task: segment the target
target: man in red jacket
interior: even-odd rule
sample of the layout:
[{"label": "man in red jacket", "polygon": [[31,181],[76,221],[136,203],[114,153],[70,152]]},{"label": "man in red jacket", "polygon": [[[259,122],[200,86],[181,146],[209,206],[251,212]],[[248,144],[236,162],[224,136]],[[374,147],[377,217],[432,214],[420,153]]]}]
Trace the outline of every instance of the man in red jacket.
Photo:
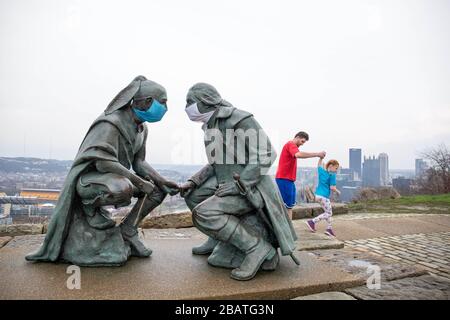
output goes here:
[{"label": "man in red jacket", "polygon": [[309,140],[309,136],[306,132],[300,131],[295,135],[294,139],[287,142],[284,146],[280,155],[279,163],[276,175],[276,181],[285,205],[288,210],[289,217],[292,219],[292,209],[296,203],[296,190],[295,183],[297,172],[297,158],[301,158],[303,159],[316,157],[323,158],[325,157],[326,153],[325,151],[311,153],[307,152],[299,151],[299,147],[305,144],[305,142]]}]

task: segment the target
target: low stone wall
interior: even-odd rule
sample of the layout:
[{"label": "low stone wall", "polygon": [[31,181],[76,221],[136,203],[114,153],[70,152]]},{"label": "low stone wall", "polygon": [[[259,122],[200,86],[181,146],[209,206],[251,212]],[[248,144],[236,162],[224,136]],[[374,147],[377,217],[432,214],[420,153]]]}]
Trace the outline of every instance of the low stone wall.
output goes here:
[{"label": "low stone wall", "polygon": [[[293,208],[293,220],[300,219],[311,218],[319,215],[324,212],[324,211],[319,204],[312,203],[310,204],[302,204]],[[332,203],[333,215],[345,214],[349,212],[348,205],[341,203]]]},{"label": "low stone wall", "polygon": [[192,214],[189,210],[185,212],[167,214],[149,217],[143,220],[139,227],[146,229],[157,229],[178,228],[186,228],[193,227]]},{"label": "low stone wall", "polygon": [[46,229],[44,233],[44,225],[42,224],[13,224],[9,225],[0,225],[0,237],[7,236],[33,235],[45,233]]},{"label": "low stone wall", "polygon": [[[175,213],[149,217],[142,222],[140,226],[145,229],[151,229],[182,228],[186,228],[193,227],[192,219],[192,215],[190,211]],[[313,217],[323,213],[323,209],[321,208],[319,204],[302,204],[293,208],[293,219],[301,219]],[[347,204],[338,203],[333,203],[332,206],[334,215],[339,214],[344,214],[349,212]]]},{"label": "low stone wall", "polygon": [[[143,220],[140,227],[144,229],[156,229],[179,228],[186,228],[193,227],[192,219],[192,215],[190,211],[186,211],[184,212],[167,214],[149,217]],[[0,237],[11,236],[43,234],[47,233],[47,224],[13,224],[11,225],[0,225]],[[293,219],[302,219],[316,216],[322,213],[323,211],[319,204],[302,204],[293,208]],[[332,206],[334,215],[348,213],[348,207],[346,204],[338,203],[333,203]]]}]

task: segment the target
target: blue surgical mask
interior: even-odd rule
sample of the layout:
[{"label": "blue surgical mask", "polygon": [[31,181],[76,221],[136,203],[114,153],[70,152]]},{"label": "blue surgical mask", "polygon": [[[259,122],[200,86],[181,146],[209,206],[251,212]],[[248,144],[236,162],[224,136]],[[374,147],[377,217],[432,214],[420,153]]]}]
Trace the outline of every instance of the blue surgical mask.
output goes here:
[{"label": "blue surgical mask", "polygon": [[153,101],[150,107],[145,111],[140,110],[135,108],[132,108],[137,118],[143,122],[157,122],[161,120],[167,111],[167,107],[158,102],[155,98]]}]

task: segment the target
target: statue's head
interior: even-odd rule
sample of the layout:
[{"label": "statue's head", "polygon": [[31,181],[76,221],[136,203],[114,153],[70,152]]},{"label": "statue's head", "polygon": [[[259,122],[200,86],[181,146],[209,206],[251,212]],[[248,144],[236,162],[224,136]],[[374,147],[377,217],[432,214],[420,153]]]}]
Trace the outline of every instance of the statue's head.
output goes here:
[{"label": "statue's head", "polygon": [[142,122],[146,121],[151,122],[156,122],[161,120],[167,110],[167,94],[164,87],[157,83],[147,79],[143,76],[138,76],[112,100],[105,111],[106,116],[120,109],[127,107],[131,108],[138,120]]},{"label": "statue's head", "polygon": [[186,112],[192,121],[196,121],[207,122],[218,108],[223,107],[231,107],[232,105],[221,97],[221,96],[215,87],[209,84],[205,83],[197,83],[189,89],[186,99]]}]

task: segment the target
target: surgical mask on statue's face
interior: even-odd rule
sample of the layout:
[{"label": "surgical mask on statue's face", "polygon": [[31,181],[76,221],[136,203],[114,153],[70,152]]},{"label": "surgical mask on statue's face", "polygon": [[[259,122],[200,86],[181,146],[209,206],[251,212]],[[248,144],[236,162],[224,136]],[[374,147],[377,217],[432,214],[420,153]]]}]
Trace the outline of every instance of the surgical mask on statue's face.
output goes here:
[{"label": "surgical mask on statue's face", "polygon": [[185,108],[185,111],[191,121],[207,123],[210,119],[214,112],[214,110],[209,112],[203,113],[200,112],[198,108],[197,103],[194,103]]},{"label": "surgical mask on statue's face", "polygon": [[145,111],[140,110],[133,107],[133,111],[137,117],[137,118],[143,122],[157,122],[161,120],[167,111],[167,107],[164,105],[160,103],[155,99],[153,99],[153,101],[150,107]]}]

